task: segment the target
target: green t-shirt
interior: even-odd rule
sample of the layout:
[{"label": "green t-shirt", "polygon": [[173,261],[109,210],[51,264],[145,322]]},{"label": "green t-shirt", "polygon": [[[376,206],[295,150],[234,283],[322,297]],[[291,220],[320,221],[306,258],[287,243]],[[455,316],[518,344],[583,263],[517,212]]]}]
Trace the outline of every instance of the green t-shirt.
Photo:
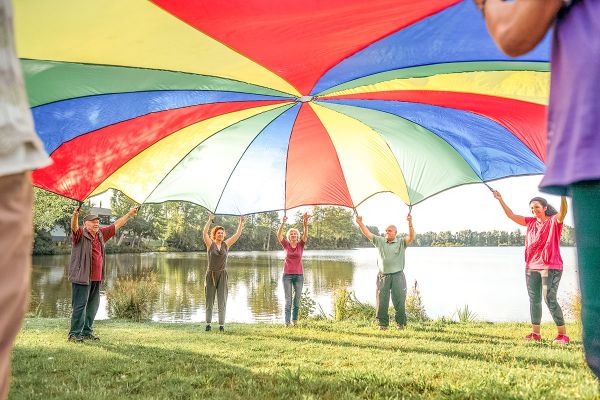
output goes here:
[{"label": "green t-shirt", "polygon": [[397,236],[392,242],[388,243],[384,237],[378,236],[373,236],[372,243],[378,250],[378,266],[381,273],[388,274],[403,271],[405,263],[405,254],[406,244],[404,239]]}]

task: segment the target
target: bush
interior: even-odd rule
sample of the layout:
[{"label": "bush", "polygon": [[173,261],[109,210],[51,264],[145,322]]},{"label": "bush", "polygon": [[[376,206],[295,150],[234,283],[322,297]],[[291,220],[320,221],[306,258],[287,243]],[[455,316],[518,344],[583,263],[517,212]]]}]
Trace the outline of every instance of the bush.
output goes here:
[{"label": "bush", "polygon": [[146,252],[153,251],[153,249],[149,247],[144,245],[140,245],[135,247],[131,247],[130,245],[117,245],[115,241],[111,240],[106,243],[106,253],[109,254],[132,253],[141,253]]},{"label": "bush", "polygon": [[363,303],[358,300],[354,292],[349,290],[346,288],[338,288],[334,294],[334,318],[336,321],[340,321],[348,319],[355,319],[362,320],[373,319],[375,315],[375,307],[369,304]]},{"label": "bush", "polygon": [[56,246],[53,242],[50,234],[48,231],[40,230],[34,230],[34,241],[33,245],[32,254],[37,255],[52,255],[56,253]]},{"label": "bush", "polygon": [[469,309],[468,305],[466,305],[461,309],[457,309],[456,312],[457,317],[459,322],[464,323],[476,321],[477,317],[477,315],[470,309]]},{"label": "bush", "polygon": [[578,291],[571,295],[571,297],[565,308],[565,313],[568,318],[577,322],[581,322],[581,293]]},{"label": "bush", "polygon": [[334,320],[339,321],[347,319],[349,314],[349,306],[348,304],[350,296],[350,292],[345,288],[338,288],[334,293]]},{"label": "bush", "polygon": [[417,285],[417,281],[415,281],[414,285],[411,290],[407,296],[406,301],[406,309],[407,319],[411,321],[427,321],[431,319],[426,315],[426,311],[422,301],[421,295]]},{"label": "bush", "polygon": [[155,273],[151,271],[148,275],[136,278],[130,277],[119,278],[115,281],[114,286],[107,291],[108,310],[109,316],[119,319],[128,319],[136,321],[147,320],[151,318],[155,303],[158,299],[159,291],[159,285]]},{"label": "bush", "polygon": [[316,302],[310,296],[310,292],[306,287],[301,295],[299,310],[299,319],[307,319],[314,311],[316,306]]}]

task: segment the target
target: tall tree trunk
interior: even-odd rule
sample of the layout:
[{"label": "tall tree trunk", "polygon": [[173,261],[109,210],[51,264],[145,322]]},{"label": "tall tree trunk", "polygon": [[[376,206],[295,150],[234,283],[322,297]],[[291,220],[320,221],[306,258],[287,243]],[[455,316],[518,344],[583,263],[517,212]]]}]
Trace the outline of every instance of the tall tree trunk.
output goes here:
[{"label": "tall tree trunk", "polygon": [[126,235],[125,233],[126,233],[124,230],[118,240],[117,245],[118,246],[120,246],[122,243]]},{"label": "tall tree trunk", "polygon": [[271,230],[269,227],[267,236],[266,245],[264,247],[265,250],[268,251],[269,251],[270,247],[270,242]]}]

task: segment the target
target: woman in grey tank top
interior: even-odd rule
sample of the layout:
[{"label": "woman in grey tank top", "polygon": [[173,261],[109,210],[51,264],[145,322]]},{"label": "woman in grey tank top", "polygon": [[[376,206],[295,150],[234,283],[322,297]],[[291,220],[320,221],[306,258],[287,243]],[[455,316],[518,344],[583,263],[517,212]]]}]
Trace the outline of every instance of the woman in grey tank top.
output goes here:
[{"label": "woman in grey tank top", "polygon": [[228,291],[227,286],[227,273],[226,268],[228,251],[233,244],[237,241],[241,234],[244,225],[245,217],[241,216],[236,233],[225,241],[226,233],[223,227],[218,225],[212,228],[210,236],[208,232],[214,218],[214,214],[210,214],[207,222],[203,230],[203,239],[206,246],[208,266],[205,278],[206,320],[206,331],[210,331],[215,294],[217,297],[218,307],[219,331],[223,332]]}]

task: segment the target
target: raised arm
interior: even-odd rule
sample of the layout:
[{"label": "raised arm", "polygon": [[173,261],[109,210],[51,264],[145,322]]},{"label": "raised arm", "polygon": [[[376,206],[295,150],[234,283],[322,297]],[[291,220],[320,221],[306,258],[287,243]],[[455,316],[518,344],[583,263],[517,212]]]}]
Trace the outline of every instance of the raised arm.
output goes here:
[{"label": "raised arm", "polygon": [[415,238],[415,234],[412,222],[412,217],[409,213],[409,215],[407,215],[408,227],[408,235],[405,239],[405,243],[406,245],[410,245],[414,240]]},{"label": "raised arm", "polygon": [[114,226],[115,224],[115,230],[118,231],[129,219],[137,214],[139,208],[140,207],[136,206],[130,209],[128,213],[124,215],[115,221]]},{"label": "raised arm", "polygon": [[282,219],[281,223],[278,228],[277,233],[277,237],[279,242],[282,242],[283,238],[283,229],[284,225],[287,220],[287,216],[285,214]]},{"label": "raised arm", "polygon": [[81,207],[82,206],[78,206],[74,211],[71,220],[71,227],[72,233],[76,233],[79,229],[78,218],[79,218],[79,214]]},{"label": "raised arm", "polygon": [[493,191],[494,198],[496,198],[499,202],[507,217],[514,221],[516,223],[523,226],[526,226],[525,217],[523,216],[514,214],[512,211],[506,204],[502,198],[501,194],[497,191]]},{"label": "raised arm", "polygon": [[212,240],[209,235],[209,230],[211,225],[214,218],[214,215],[211,213],[209,213],[207,221],[203,229],[203,240],[207,249],[209,248],[212,242]]},{"label": "raised arm", "polygon": [[561,203],[559,212],[557,216],[557,221],[562,224],[566,216],[568,208],[567,201],[565,196],[561,196]]},{"label": "raised arm", "polygon": [[306,243],[308,236],[308,214],[306,213],[304,213],[303,218],[303,233],[302,240],[305,244]]},{"label": "raised arm", "polygon": [[356,217],[356,221],[362,234],[369,240],[372,241],[373,237],[374,236],[364,224],[362,220],[362,217],[357,214]]},{"label": "raised arm", "polygon": [[503,52],[512,57],[520,56],[530,51],[542,40],[554,21],[558,12],[563,4],[563,0],[517,0],[513,1],[495,0],[474,0],[475,4],[482,10],[489,33],[496,44]]},{"label": "raised arm", "polygon": [[233,235],[224,242],[226,243],[228,248],[231,248],[233,245],[239,238],[242,232],[245,220],[245,216],[240,216],[240,218],[238,226],[236,231],[234,235]]}]

